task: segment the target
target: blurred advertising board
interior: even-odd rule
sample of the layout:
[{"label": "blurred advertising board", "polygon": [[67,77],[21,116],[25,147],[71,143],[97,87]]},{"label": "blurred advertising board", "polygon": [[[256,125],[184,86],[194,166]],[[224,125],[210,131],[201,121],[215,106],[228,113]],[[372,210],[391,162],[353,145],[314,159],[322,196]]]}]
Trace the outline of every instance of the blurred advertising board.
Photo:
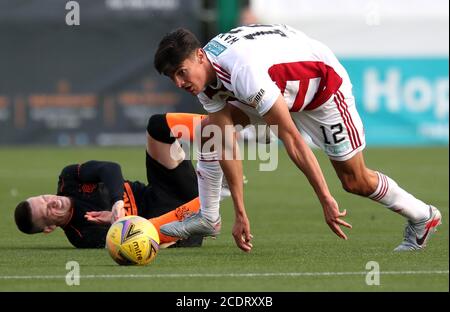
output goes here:
[{"label": "blurred advertising board", "polygon": [[[153,55],[162,36],[176,27],[186,27],[198,34],[200,27],[197,17],[198,0],[139,1],[117,0],[102,0],[56,1],[52,0],[26,1],[5,0],[0,3],[0,134],[0,144],[5,145],[17,144],[98,145],[133,145],[145,143],[145,129],[150,115],[172,111],[193,111],[201,108],[192,96],[176,89],[168,78],[159,75],[153,67]],[[66,18],[71,11],[65,5],[70,2],[79,4],[79,25],[68,25]]]},{"label": "blurred advertising board", "polygon": [[425,145],[448,144],[449,138],[449,63],[448,58],[348,58],[340,60],[346,68],[352,81],[357,107],[363,121],[365,128],[366,139],[369,145]]}]

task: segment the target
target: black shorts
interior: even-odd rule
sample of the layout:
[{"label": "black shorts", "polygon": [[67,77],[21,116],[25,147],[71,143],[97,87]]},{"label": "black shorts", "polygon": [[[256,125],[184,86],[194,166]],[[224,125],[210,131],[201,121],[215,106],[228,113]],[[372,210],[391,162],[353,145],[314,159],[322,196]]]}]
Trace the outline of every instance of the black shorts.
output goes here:
[{"label": "black shorts", "polygon": [[149,218],[157,216],[174,209],[183,204],[190,201],[198,196],[198,190],[197,177],[193,166],[191,160],[184,160],[175,169],[168,169],[159,163],[146,152],[146,166],[148,187],[146,196],[147,206],[149,208],[147,212]]}]

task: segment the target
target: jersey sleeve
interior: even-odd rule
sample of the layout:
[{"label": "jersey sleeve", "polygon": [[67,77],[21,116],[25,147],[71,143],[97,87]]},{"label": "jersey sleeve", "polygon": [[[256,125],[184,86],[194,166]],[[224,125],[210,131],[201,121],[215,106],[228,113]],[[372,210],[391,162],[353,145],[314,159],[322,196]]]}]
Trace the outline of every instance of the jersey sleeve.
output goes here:
[{"label": "jersey sleeve", "polygon": [[261,117],[266,114],[274,104],[280,94],[280,90],[272,80],[268,74],[254,65],[245,65],[239,69],[233,78],[235,77],[234,88],[238,97],[246,100],[247,103],[255,108]]},{"label": "jersey sleeve", "polygon": [[111,204],[123,199],[124,187],[124,179],[122,173],[121,168],[119,164],[113,162],[99,161],[88,161],[88,162],[81,164],[79,170],[79,177],[82,182],[101,182],[105,185],[109,192],[110,196]]},{"label": "jersey sleeve", "polygon": [[215,100],[217,99],[210,99],[205,93],[201,93],[197,96],[204,109],[209,113],[213,113],[217,112],[221,110],[225,107],[226,103],[225,101]]},{"label": "jersey sleeve", "polygon": [[124,181],[120,165],[114,162],[100,161],[93,161],[93,160],[77,165],[70,165],[64,168],[59,176],[58,189],[58,194],[64,195],[64,188],[67,188],[69,183],[103,183],[106,187],[109,193],[111,205],[123,198],[124,188]]},{"label": "jersey sleeve", "polygon": [[67,166],[63,168],[59,176],[57,188],[57,195],[64,196],[68,195],[68,184],[72,184],[77,178],[78,165],[77,164],[73,164]]}]

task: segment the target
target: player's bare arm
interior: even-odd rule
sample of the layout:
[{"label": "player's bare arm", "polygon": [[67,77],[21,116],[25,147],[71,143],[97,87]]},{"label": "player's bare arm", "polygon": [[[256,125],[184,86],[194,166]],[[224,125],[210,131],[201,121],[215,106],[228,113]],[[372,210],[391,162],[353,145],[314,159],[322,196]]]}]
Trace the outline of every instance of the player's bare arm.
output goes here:
[{"label": "player's bare arm", "polygon": [[330,228],[341,238],[347,239],[347,237],[340,227],[342,225],[351,229],[351,225],[341,219],[346,215],[346,211],[340,212],[336,201],[330,193],[324,177],[316,158],[311,150],[302,137],[295,125],[290,115],[287,107],[284,98],[280,95],[271,109],[263,117],[269,125],[278,125],[278,137],[282,140],[289,155],[292,160],[305,175],[309,181],[318,197],[323,209],[326,221]]},{"label": "player's bare arm", "polygon": [[[241,160],[237,156],[238,151],[237,148],[236,136],[233,125],[233,121],[228,103],[223,110],[218,112],[209,114],[209,119],[211,123],[218,126],[222,132],[222,142],[216,144],[221,144],[222,148],[222,153],[220,163],[225,176],[228,182],[233,201],[235,214],[235,222],[233,227],[232,234],[238,247],[248,253],[252,248],[251,240],[252,238],[249,221],[245,209],[243,197],[243,182],[242,177],[243,173]],[[224,154],[233,155],[232,159],[226,159]],[[229,126],[227,131],[225,131],[226,126]]]}]

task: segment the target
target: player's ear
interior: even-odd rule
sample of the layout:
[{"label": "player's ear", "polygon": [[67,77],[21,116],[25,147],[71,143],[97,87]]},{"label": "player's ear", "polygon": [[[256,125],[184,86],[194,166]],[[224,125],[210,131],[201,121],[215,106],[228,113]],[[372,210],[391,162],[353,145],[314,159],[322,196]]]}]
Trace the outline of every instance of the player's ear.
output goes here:
[{"label": "player's ear", "polygon": [[53,232],[55,230],[57,226],[55,225],[48,225],[50,226],[45,226],[43,230],[43,233],[47,234]]},{"label": "player's ear", "polygon": [[196,52],[197,59],[198,59],[200,64],[202,64],[205,59],[206,55],[203,49],[202,48],[198,48]]}]

